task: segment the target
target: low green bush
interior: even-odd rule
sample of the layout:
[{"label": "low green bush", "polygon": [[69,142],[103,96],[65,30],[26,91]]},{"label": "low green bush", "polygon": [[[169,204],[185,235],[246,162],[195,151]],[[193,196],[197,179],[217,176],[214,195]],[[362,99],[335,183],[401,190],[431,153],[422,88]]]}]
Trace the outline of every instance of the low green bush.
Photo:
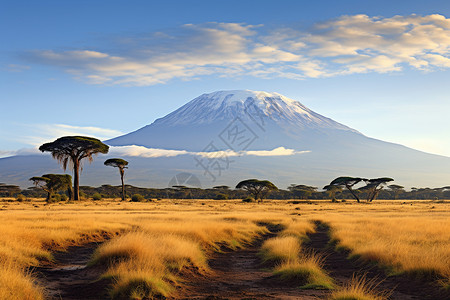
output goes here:
[{"label": "low green bush", "polygon": [[134,202],[143,202],[147,199],[143,198],[145,197],[139,194],[135,194],[131,197],[131,201]]},{"label": "low green bush", "polygon": [[102,199],[102,195],[99,193],[94,193],[92,197],[93,200],[97,201]]},{"label": "low green bush", "polygon": [[228,200],[228,195],[223,193],[220,193],[216,195],[214,199],[217,200]]}]

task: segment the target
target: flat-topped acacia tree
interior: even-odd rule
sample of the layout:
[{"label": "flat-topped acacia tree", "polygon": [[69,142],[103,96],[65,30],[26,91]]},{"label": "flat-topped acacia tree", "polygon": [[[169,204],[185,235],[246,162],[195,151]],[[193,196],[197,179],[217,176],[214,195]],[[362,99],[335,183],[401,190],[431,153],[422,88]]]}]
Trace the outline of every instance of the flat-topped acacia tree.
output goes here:
[{"label": "flat-topped acacia tree", "polygon": [[357,201],[359,204],[360,200],[359,198],[356,194],[352,188],[355,185],[362,181],[366,181],[368,179],[356,177],[347,177],[343,176],[345,177],[339,177],[333,180],[327,187],[336,186],[346,187]]},{"label": "flat-topped acacia tree", "polygon": [[367,202],[372,202],[377,197],[379,193],[388,182],[394,181],[394,179],[386,177],[381,177],[383,178],[365,179],[366,184],[367,185],[359,189],[367,191]]},{"label": "flat-topped acacia tree", "polygon": [[48,193],[46,201],[49,202],[53,193],[57,192],[61,190],[66,190],[68,194],[70,200],[72,200],[73,196],[72,183],[72,179],[71,175],[65,174],[46,174],[39,177],[33,177],[29,179],[35,186],[40,188]]},{"label": "flat-topped acacia tree", "polygon": [[93,160],[93,155],[100,153],[106,154],[109,150],[109,146],[103,143],[99,140],[95,138],[82,136],[66,136],[57,139],[53,142],[43,144],[39,148],[40,151],[45,152],[51,152],[53,158],[57,160],[62,166],[65,171],[68,167],[73,167],[74,181],[74,200],[79,200],[79,175],[82,168],[82,159],[87,158],[91,163]]},{"label": "flat-topped acacia tree", "polygon": [[248,191],[248,192],[254,196],[254,199],[258,201],[258,203],[263,201],[263,200],[271,190],[278,190],[278,188],[271,182],[267,180],[250,179],[239,182],[238,185],[237,183],[236,189],[240,189],[241,188]]},{"label": "flat-topped acacia tree", "polygon": [[126,166],[128,165],[128,161],[118,158],[110,158],[112,159],[107,159],[104,163],[104,165],[109,166],[116,167],[119,169],[120,177],[121,175],[122,191],[122,201],[125,201],[125,193],[124,176],[125,168],[129,168]]}]

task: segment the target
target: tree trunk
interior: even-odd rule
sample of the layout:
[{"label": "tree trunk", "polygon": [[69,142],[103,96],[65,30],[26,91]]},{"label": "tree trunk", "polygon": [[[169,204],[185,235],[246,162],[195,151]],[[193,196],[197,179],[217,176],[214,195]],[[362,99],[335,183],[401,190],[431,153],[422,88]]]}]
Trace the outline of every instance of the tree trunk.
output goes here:
[{"label": "tree trunk", "polygon": [[80,163],[79,161],[74,159],[73,161],[74,167],[74,200],[79,200],[79,175]]},{"label": "tree trunk", "polygon": [[125,201],[125,192],[124,177],[124,171],[123,169],[119,169],[121,177],[122,189],[122,201]]},{"label": "tree trunk", "polygon": [[355,198],[356,199],[359,204],[360,202],[360,201],[359,197],[355,194],[351,188],[351,187],[346,185],[347,188]]}]

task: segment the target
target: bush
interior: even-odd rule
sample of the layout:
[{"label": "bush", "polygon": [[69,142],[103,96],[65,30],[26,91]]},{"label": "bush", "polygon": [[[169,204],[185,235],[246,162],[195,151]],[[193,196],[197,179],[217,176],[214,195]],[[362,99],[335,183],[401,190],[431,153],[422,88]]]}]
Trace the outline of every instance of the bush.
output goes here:
[{"label": "bush", "polygon": [[16,199],[18,202],[22,202],[27,200],[25,196],[22,194],[18,194],[16,198]]},{"label": "bush", "polygon": [[228,200],[228,195],[226,194],[220,193],[216,195],[214,199],[217,200]]},{"label": "bush", "polygon": [[102,195],[99,193],[94,193],[92,197],[92,199],[98,201],[96,200],[101,200],[102,199]]},{"label": "bush", "polygon": [[70,198],[65,194],[61,194],[60,197],[61,197],[61,201],[66,201]]},{"label": "bush", "polygon": [[134,202],[143,202],[147,199],[143,198],[145,197],[139,194],[135,194],[131,197],[131,201]]},{"label": "bush", "polygon": [[245,198],[241,201],[245,203],[250,203],[255,201],[256,200],[252,197],[248,197],[246,198]]},{"label": "bush", "polygon": [[53,194],[48,201],[48,203],[53,203],[61,201],[62,198],[60,194]]}]

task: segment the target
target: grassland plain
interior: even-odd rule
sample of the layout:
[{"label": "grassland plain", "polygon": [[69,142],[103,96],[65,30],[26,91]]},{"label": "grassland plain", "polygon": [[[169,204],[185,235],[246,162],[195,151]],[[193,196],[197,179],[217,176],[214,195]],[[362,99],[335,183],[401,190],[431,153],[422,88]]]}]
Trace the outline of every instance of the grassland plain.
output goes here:
[{"label": "grassland plain", "polygon": [[[352,254],[380,263],[393,275],[403,272],[426,276],[433,280],[437,278],[442,288],[450,288],[450,204],[429,201],[413,202],[386,201],[369,204],[317,202],[292,204],[285,201],[267,201],[263,204],[242,203],[238,200],[221,201],[209,200],[164,200],[146,203],[126,203],[115,200],[44,205],[42,200],[19,203],[5,199],[1,202],[0,253],[0,299],[44,299],[50,295],[49,290],[33,267],[52,265],[58,251],[94,242],[104,242],[95,252],[90,262],[90,267],[101,266],[105,269],[101,276],[110,282],[111,296],[139,298],[158,295],[175,297],[184,284],[179,274],[185,272],[192,272],[206,277],[211,271],[207,261],[221,248],[242,249],[268,231],[263,223],[282,224],[285,228],[271,245],[278,244],[283,257],[274,271],[286,276],[305,262],[305,256],[296,256],[289,252],[300,251],[306,233],[314,231],[313,221],[318,220],[331,226],[331,237],[338,241],[338,246],[350,249]],[[320,259],[316,259],[320,271]],[[354,280],[354,286],[361,284]]]}]

